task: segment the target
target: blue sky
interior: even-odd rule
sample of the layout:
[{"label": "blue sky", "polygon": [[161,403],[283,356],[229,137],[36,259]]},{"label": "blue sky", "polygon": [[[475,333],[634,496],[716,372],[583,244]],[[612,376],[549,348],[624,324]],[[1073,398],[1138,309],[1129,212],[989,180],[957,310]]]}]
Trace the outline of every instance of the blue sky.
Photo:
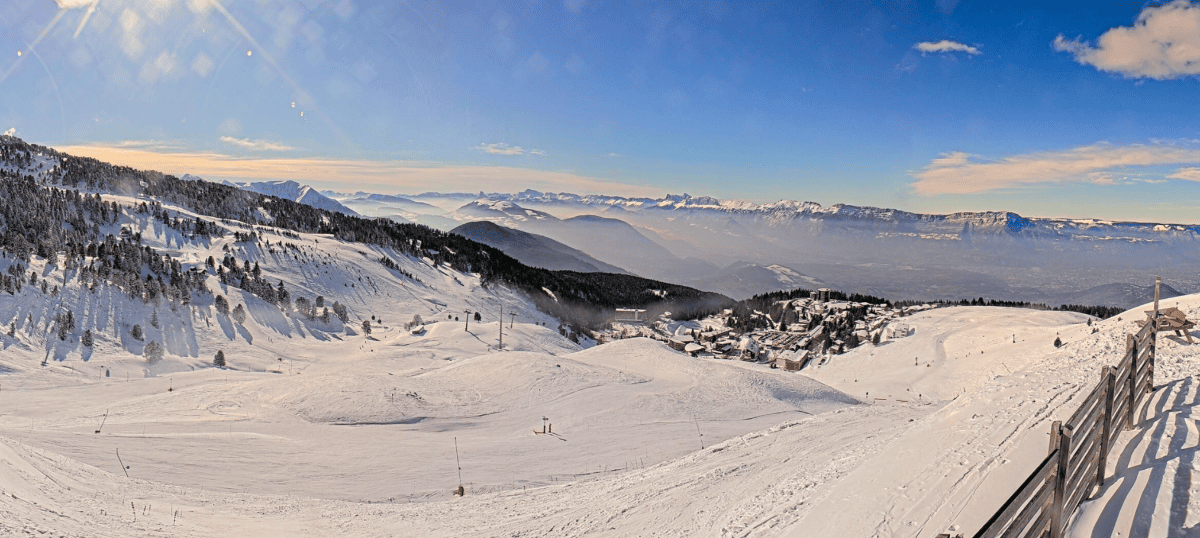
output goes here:
[{"label": "blue sky", "polygon": [[1200,85],[1200,7],[1185,2],[1121,4],[972,3],[947,0],[880,3],[603,2],[595,1],[432,2],[167,0],[8,0],[0,8],[0,126],[29,141],[136,166],[221,179],[294,179],[324,188],[381,192],[542,190],[635,195],[679,193],[758,201],[795,199],[941,212],[1006,208],[1028,215],[1200,222]]}]

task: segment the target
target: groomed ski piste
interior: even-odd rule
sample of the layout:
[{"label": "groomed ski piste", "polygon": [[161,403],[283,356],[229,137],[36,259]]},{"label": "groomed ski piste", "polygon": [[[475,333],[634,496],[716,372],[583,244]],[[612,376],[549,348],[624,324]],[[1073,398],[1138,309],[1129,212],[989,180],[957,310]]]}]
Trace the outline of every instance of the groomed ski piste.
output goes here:
[{"label": "groomed ski piste", "polygon": [[[518,293],[424,261],[323,236],[257,230],[270,245],[224,238],[196,241],[133,213],[114,226],[139,229],[144,243],[202,265],[208,256],[252,259],[296,296],[343,302],[350,322],[309,320],[212,280],[209,287],[249,313],[243,324],[217,312],[210,298],[177,307],[131,300],[115,288],[82,289],[70,272],[36,258],[31,269],[61,290],[57,296],[29,287],[0,299],[0,534],[11,536],[931,536],[944,531],[974,532],[1045,455],[1050,422],[1068,417],[1097,380],[1101,366],[1117,363],[1146,306],[1103,321],[1072,313],[981,307],[941,308],[904,318],[914,336],[861,347],[797,374],[760,365],[692,358],[649,339],[575,343]],[[1074,517],[1070,536],[1192,536],[1200,519],[1200,482],[1192,476],[1199,435],[1191,411],[1199,399],[1200,349],[1163,332],[1154,376],[1160,388],[1109,457],[1109,481]],[[53,334],[52,319],[63,307],[73,310],[79,328],[64,341]],[[1163,302],[1200,318],[1200,295]],[[166,358],[150,366],[142,354],[148,341],[164,342]],[[416,313],[427,322],[416,334],[404,326]],[[229,367],[212,367],[214,351],[223,350]],[[389,255],[412,279],[378,262]],[[79,343],[85,328],[96,336],[93,348]],[[146,331],[142,341],[128,336],[134,323]],[[483,321],[454,320],[480,310]],[[359,325],[375,316],[369,336]]]}]

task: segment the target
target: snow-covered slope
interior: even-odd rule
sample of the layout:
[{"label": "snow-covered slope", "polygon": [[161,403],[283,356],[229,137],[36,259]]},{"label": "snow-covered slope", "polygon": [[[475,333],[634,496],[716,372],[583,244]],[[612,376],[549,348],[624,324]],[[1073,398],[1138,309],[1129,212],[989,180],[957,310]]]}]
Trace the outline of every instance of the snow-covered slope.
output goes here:
[{"label": "snow-covered slope", "polygon": [[287,181],[272,181],[245,183],[236,183],[225,181],[226,184],[261,194],[282,198],[325,210],[334,211],[353,216],[359,214],[337,201],[322,194],[312,187],[307,185],[302,185],[294,181]]},{"label": "snow-covered slope", "polygon": [[[239,359],[263,368],[200,369],[129,381],[98,375],[93,363],[71,358],[43,369],[37,354],[5,353],[0,436],[0,522],[4,531],[123,536],[165,529],[176,536],[215,536],[228,534],[486,536],[535,535],[584,536],[930,536],[956,525],[969,532],[985,520],[1043,454],[1048,423],[1069,415],[1094,381],[1100,365],[1115,362],[1139,312],[1091,324],[1079,314],[962,306],[933,310],[902,319],[917,329],[913,336],[835,357],[806,376],[741,363],[690,358],[648,340],[624,340],[582,351],[553,330],[531,323],[504,324],[507,352],[494,352],[500,323],[436,323],[417,336],[386,323],[369,337],[340,335],[341,341],[289,338],[268,329],[250,333],[264,357]],[[1074,535],[1094,536],[1088,522],[1113,523],[1136,536],[1162,522],[1195,525],[1186,485],[1194,468],[1184,442],[1168,442],[1169,427],[1126,433],[1133,445],[1153,437],[1168,450],[1145,466],[1119,471],[1098,501],[1084,506]],[[1195,391],[1183,390],[1200,360],[1200,352],[1164,334],[1156,380],[1171,387],[1162,417],[1183,417]],[[1189,296],[1164,303],[1200,316],[1200,297]],[[1158,498],[1156,511],[1144,519],[1129,498]],[[449,494],[459,484],[456,445],[467,495],[460,499]],[[543,416],[552,424],[550,434],[540,434]]]}]

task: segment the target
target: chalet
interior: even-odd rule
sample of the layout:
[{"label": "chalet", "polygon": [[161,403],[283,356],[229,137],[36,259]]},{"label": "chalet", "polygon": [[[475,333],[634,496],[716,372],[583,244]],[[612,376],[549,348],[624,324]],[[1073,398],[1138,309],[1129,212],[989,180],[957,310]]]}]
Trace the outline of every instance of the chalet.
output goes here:
[{"label": "chalet", "polygon": [[787,356],[782,355],[776,358],[772,363],[772,367],[788,371],[799,371],[808,363],[812,355],[808,350],[803,350]]},{"label": "chalet", "polygon": [[644,323],[647,321],[646,316],[646,310],[642,309],[627,309],[619,308],[615,310],[614,321],[624,323]]},{"label": "chalet", "polygon": [[759,359],[760,351],[758,342],[752,338],[748,337],[744,337],[737,343],[736,350],[741,360],[746,361],[756,361]]},{"label": "chalet", "polygon": [[682,335],[680,336],[673,336],[667,340],[667,344],[672,348],[678,351],[685,351],[687,346],[695,343],[690,335]]},{"label": "chalet", "polygon": [[887,326],[885,333],[889,339],[903,338],[911,335],[915,333],[915,329],[907,325],[901,324],[891,324]]},{"label": "chalet", "polygon": [[716,342],[728,336],[732,333],[731,329],[726,328],[721,330],[715,330],[711,332],[705,332],[700,335],[701,340],[707,342]]}]

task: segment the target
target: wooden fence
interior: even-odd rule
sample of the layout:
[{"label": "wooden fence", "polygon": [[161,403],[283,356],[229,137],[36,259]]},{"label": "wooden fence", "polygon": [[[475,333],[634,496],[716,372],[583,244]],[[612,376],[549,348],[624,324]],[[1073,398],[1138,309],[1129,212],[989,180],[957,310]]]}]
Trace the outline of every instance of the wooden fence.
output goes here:
[{"label": "wooden fence", "polygon": [[[1147,324],[1135,335],[1127,335],[1127,351],[1118,367],[1106,366],[1102,368],[1100,381],[1070,418],[1065,422],[1055,421],[1051,427],[1049,453],[1016,491],[976,534],[974,538],[1058,538],[1062,536],[1069,519],[1083,499],[1090,495],[1094,487],[1103,486],[1108,455],[1114,442],[1122,430],[1132,428],[1137,410],[1146,394],[1153,390],[1153,384],[1158,311],[1157,296],[1153,322]],[[937,538],[950,538],[950,534],[941,534]]]}]

